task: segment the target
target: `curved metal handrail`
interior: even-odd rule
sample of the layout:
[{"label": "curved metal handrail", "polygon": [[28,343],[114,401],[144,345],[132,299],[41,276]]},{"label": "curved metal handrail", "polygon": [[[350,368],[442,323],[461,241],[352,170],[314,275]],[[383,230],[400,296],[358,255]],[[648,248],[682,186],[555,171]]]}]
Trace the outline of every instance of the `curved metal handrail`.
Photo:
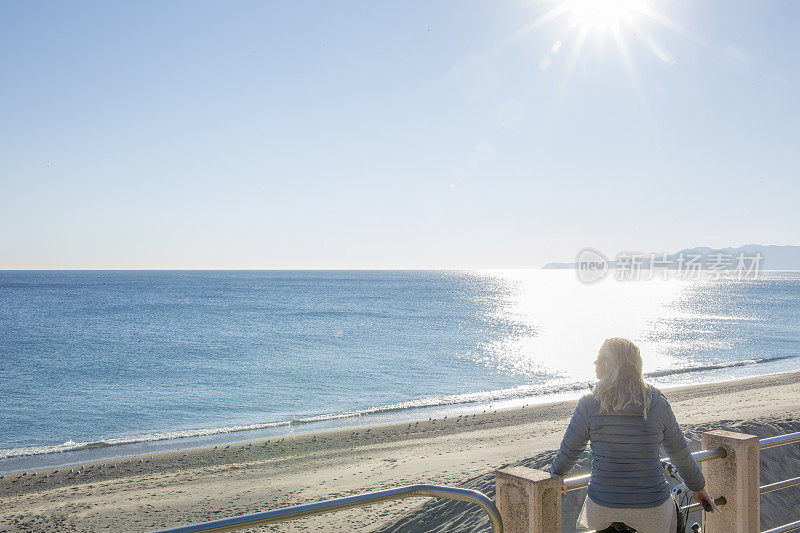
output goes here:
[{"label": "curved metal handrail", "polygon": [[[480,506],[489,516],[494,533],[502,533],[502,520],[493,502],[484,494],[475,490],[443,486],[418,484],[390,489],[266,511],[162,530],[161,533],[220,532],[268,524],[380,502],[411,497],[434,497],[471,502]],[[759,450],[800,442],[800,432],[759,439]],[[727,456],[727,452],[723,447],[710,450],[701,450],[692,454],[695,461],[702,462]],[[591,475],[585,474],[565,479],[566,491],[572,491],[588,486]],[[761,494],[800,484],[800,476],[760,487]],[[778,533],[800,529],[800,521],[772,529],[765,533]],[[700,504],[693,504],[683,508],[691,511],[699,509]]]},{"label": "curved metal handrail", "polygon": [[503,529],[501,517],[494,504],[485,494],[475,490],[453,487],[422,484],[417,484],[310,503],[221,519],[162,530],[158,533],[223,532],[234,531],[238,529],[263,525],[381,502],[412,497],[432,497],[471,502],[477,504],[489,515],[493,533],[502,533]]}]

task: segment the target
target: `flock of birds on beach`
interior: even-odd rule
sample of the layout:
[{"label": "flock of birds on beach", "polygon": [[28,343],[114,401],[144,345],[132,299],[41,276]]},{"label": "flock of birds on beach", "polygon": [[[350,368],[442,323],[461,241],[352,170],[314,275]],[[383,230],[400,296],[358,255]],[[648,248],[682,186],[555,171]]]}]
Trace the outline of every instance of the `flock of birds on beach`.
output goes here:
[{"label": "flock of birds on beach", "polygon": [[[82,465],[78,468],[70,468],[68,472],[57,469],[39,476],[39,483],[60,473],[68,478],[73,478],[82,474],[85,475],[98,472],[104,469],[109,470],[128,465],[142,465],[146,463],[150,463],[150,459],[141,458],[137,460],[131,459],[112,464],[105,463],[88,465]],[[25,477],[31,479],[37,477],[37,472],[29,473],[25,471],[10,479],[12,483],[17,483]],[[369,436],[372,431],[371,427],[361,431],[354,431],[350,434],[350,438],[359,438],[363,431],[363,436]],[[287,438],[283,437],[279,440],[268,439],[262,446],[277,445],[284,443]],[[470,419],[475,419],[476,414],[470,415],[460,415],[454,419],[456,423]],[[405,430],[417,429],[421,421],[415,421],[412,425],[410,422]],[[240,446],[241,451],[253,447],[253,442]],[[315,443],[320,441],[315,433],[309,441]],[[428,421],[433,424],[437,423],[437,418],[429,417]],[[181,461],[189,455],[184,454],[177,461]],[[230,444],[224,446],[223,451],[231,448]],[[321,442],[326,442],[328,438],[322,437]],[[5,479],[6,475],[0,475],[0,480]],[[447,420],[449,416],[445,415],[442,420]],[[216,451],[220,445],[212,447]],[[486,414],[487,410],[483,410],[482,414]],[[496,414],[498,410],[494,410],[492,414]],[[527,404],[522,407],[524,409]]]},{"label": "flock of birds on beach", "polygon": [[[116,468],[117,464],[111,464],[104,463],[97,465],[81,465],[80,468],[72,468],[65,474],[69,477],[73,477],[82,474],[87,474],[105,469],[111,470]],[[33,472],[29,475],[27,471],[25,471],[14,477],[11,482],[16,483],[26,476],[32,478],[37,477],[37,472]],[[49,473],[38,477],[42,480],[53,477],[61,471],[59,468]],[[127,460],[119,463],[120,466],[133,464],[134,460]],[[138,464],[148,463],[151,461],[140,458]],[[4,479],[6,475],[0,475],[0,480]]]}]

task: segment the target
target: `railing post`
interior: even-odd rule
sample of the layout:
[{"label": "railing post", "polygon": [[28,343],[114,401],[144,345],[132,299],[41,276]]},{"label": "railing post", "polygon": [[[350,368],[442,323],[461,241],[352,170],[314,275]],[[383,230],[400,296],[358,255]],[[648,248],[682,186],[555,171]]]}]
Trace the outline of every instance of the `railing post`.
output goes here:
[{"label": "railing post", "polygon": [[496,471],[496,485],[495,502],[502,519],[504,533],[562,533],[562,506],[561,491],[562,479],[545,471],[518,466]]},{"label": "railing post", "polygon": [[751,533],[760,531],[760,468],[759,437],[752,435],[721,430],[715,430],[702,434],[702,449],[724,448],[727,452],[726,458],[711,460],[701,463],[706,482],[706,490],[711,497],[725,496],[727,502],[720,512],[704,513],[703,528],[704,533]]}]

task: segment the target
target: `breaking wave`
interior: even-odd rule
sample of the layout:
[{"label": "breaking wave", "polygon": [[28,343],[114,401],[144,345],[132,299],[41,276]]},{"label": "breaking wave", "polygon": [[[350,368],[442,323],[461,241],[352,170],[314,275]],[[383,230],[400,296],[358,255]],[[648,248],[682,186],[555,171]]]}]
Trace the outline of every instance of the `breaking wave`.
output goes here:
[{"label": "breaking wave", "polygon": [[[20,447],[0,450],[0,460],[18,457],[77,451],[130,444],[197,437],[282,427],[290,427],[340,419],[348,419],[384,413],[465,404],[475,404],[535,397],[543,398],[587,390],[588,381],[580,381],[568,383],[539,385],[527,385],[504,389],[461,394],[430,397],[406,401],[359,410],[331,413],[290,420],[227,426],[222,427],[161,432],[87,442],[77,442],[70,439],[61,444]],[[777,356],[777,357],[709,364],[659,370],[644,373],[646,378],[655,378],[695,372],[754,365],[793,358],[797,356]]]}]

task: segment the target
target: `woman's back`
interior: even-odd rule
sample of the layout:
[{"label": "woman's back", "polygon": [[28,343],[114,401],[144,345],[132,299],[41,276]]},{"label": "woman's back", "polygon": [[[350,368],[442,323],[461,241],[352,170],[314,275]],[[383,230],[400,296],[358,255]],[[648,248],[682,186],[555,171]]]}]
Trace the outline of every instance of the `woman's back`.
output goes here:
[{"label": "woman's back", "polygon": [[661,444],[691,490],[702,490],[704,479],[688,448],[669,404],[657,388],[648,386],[649,406],[646,419],[641,402],[632,402],[623,409],[606,413],[601,410],[600,401],[592,394],[585,395],[579,402],[556,457],[551,466],[551,471],[563,477],[574,465],[587,442],[591,441],[592,471],[587,495],[595,502],[607,507],[628,508],[655,507],[665,502],[671,495],[660,462]]}]

